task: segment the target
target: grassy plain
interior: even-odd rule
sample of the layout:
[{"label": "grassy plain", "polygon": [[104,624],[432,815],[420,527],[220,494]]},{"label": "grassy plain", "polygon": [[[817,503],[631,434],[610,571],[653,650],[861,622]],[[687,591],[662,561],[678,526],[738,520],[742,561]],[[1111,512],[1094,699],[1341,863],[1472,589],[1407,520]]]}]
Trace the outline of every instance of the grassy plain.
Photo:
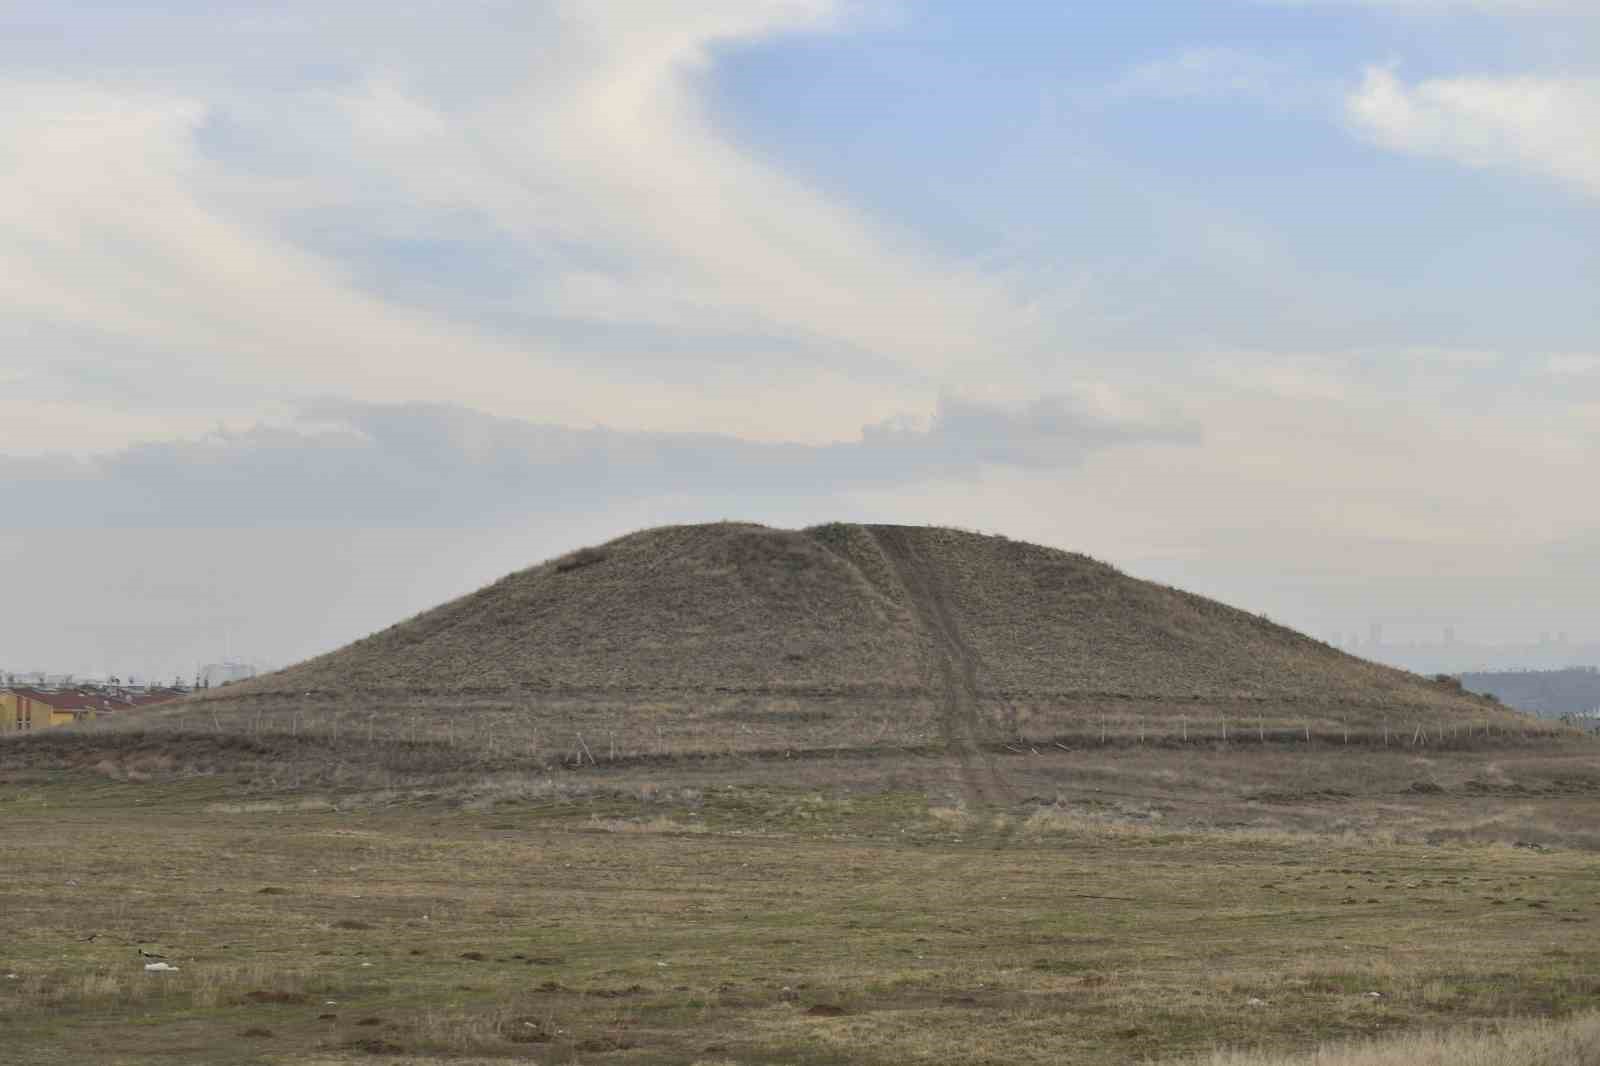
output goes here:
[{"label": "grassy plain", "polygon": [[[1430,753],[1132,750],[1004,755],[1004,802],[968,809],[956,761],[914,756],[749,763],[734,758],[568,771],[516,772],[310,789],[139,757],[101,760],[97,769],[0,769],[0,1058],[9,1063],[533,1061],[544,1063],[1201,1063],[1223,1048],[1277,1056],[1334,1042],[1443,1031],[1470,1035],[1518,1019],[1580,1019],[1564,1040],[1593,1037],[1584,1015],[1600,1006],[1600,860],[1590,828],[1600,813],[1600,762],[1592,745]],[[140,948],[165,955],[177,973],[146,974]]]}]

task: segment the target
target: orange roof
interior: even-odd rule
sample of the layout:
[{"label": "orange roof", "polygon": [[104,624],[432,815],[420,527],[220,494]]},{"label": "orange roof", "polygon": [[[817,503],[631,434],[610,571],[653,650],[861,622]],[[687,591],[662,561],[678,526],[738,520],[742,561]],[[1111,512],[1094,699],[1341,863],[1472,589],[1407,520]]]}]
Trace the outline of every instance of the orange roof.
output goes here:
[{"label": "orange roof", "polygon": [[44,691],[38,689],[18,687],[10,690],[34,702],[45,704],[53,709],[66,711],[73,710],[98,709],[106,702],[103,696],[75,690]]},{"label": "orange roof", "polygon": [[171,701],[182,697],[184,693],[178,690],[154,690],[142,693],[119,693],[103,692],[90,689],[68,689],[49,691],[26,687],[14,687],[8,690],[31,701],[43,704],[56,711],[71,712],[87,711],[108,712],[131,709]]}]

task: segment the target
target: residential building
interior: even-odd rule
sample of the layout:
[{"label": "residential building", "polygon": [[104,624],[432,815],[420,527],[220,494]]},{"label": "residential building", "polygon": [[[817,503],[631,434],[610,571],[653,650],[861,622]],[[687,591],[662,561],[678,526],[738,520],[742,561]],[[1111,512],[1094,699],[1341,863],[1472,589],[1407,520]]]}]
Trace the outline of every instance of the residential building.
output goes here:
[{"label": "residential building", "polygon": [[65,688],[44,688],[13,686],[0,689],[0,733],[26,732],[90,720],[176,699],[186,693],[176,689],[155,689],[139,692],[132,692],[91,687]]}]

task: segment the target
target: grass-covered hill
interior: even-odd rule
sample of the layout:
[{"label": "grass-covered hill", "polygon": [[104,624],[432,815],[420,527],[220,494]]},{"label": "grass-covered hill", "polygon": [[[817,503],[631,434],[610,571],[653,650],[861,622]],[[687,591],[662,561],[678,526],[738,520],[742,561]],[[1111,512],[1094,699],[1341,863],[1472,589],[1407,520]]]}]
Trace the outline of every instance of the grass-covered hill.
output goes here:
[{"label": "grass-covered hill", "polygon": [[152,718],[230,730],[343,730],[377,735],[471,737],[503,747],[605,758],[607,754],[978,744],[1141,733],[1152,739],[1270,733],[1457,736],[1513,717],[1491,703],[1407,673],[1358,659],[1255,615],[1182,591],[1131,578],[1085,556],[997,537],[939,528],[834,524],[796,531],[723,523],[651,529],[540,564],[306,663],[212,693]]}]

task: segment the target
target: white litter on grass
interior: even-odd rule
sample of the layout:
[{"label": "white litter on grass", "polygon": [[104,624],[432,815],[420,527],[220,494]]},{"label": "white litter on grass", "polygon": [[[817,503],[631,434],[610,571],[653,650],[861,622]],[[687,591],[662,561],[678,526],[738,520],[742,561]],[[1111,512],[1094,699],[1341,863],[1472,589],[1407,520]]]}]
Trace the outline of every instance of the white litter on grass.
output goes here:
[{"label": "white litter on grass", "polygon": [[11,980],[15,980],[20,979],[18,974],[13,972],[14,973],[8,973],[5,975],[6,979]]},{"label": "white litter on grass", "polygon": [[1383,994],[1376,991],[1369,991],[1363,994],[1365,998],[1374,999],[1379,999],[1383,998]]},{"label": "white litter on grass", "polygon": [[179,968],[171,965],[165,962],[154,962],[144,964],[144,972],[178,972]]},{"label": "white litter on grass", "polygon": [[1268,1001],[1257,997],[1249,997],[1247,1000],[1247,1005],[1254,1007],[1260,1007],[1268,1005]]}]

